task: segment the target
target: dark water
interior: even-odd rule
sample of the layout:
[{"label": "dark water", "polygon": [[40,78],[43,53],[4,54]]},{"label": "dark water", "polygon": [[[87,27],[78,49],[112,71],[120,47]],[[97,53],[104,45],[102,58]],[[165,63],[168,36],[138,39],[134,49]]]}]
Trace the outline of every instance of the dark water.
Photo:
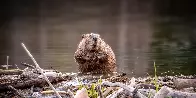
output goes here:
[{"label": "dark water", "polygon": [[48,68],[53,67],[53,68],[63,72],[77,72],[77,66],[74,60],[73,56],[78,44],[81,39],[81,35],[85,33],[99,33],[106,43],[110,45],[115,52],[118,66],[118,72],[126,72],[130,76],[147,76],[148,74],[153,75],[154,71],[153,66],[153,62],[156,61],[157,70],[159,74],[167,72],[166,74],[174,75],[179,74],[196,74],[196,22],[194,5],[190,2],[186,1],[170,0],[109,0],[101,0],[97,1],[93,0],[39,0],[27,0],[29,1],[21,0],[17,1],[11,0],[1,3],[1,19],[0,30],[1,34],[0,39],[0,64],[6,64],[6,56],[10,56],[9,63],[12,64],[16,64],[21,68],[20,62],[26,62],[30,64],[33,64],[21,45],[22,41],[24,43],[33,55],[42,68]]}]

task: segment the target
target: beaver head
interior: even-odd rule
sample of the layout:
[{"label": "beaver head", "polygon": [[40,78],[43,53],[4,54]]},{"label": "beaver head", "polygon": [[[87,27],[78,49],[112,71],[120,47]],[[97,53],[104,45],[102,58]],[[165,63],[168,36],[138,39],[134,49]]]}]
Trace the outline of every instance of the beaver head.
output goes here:
[{"label": "beaver head", "polygon": [[101,39],[99,34],[91,33],[89,34],[83,34],[82,37],[82,43],[85,43],[85,49],[89,51],[93,51],[98,50],[99,47],[98,47],[101,43],[102,39]]}]

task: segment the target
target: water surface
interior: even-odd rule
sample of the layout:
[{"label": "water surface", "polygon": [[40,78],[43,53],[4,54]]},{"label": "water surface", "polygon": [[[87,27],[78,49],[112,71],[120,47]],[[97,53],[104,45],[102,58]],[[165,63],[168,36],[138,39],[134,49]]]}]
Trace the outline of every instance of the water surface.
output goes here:
[{"label": "water surface", "polygon": [[[21,68],[25,67],[20,65],[20,62],[26,62],[30,64],[33,64],[31,60],[21,46],[22,41],[25,44],[42,68],[48,68],[53,67],[53,68],[63,72],[77,72],[77,64],[76,64],[73,56],[81,39],[81,35],[85,33],[99,33],[106,43],[108,43],[112,48],[116,56],[117,62],[118,72],[125,72],[130,76],[142,76],[153,75],[154,71],[153,66],[153,62],[155,61],[159,75],[166,72],[171,75],[180,74],[196,74],[196,69],[195,65],[196,59],[196,23],[194,13],[192,13],[192,6],[184,5],[184,7],[180,6],[184,11],[180,12],[176,10],[181,2],[176,2],[176,7],[172,2],[159,2],[160,0],[155,1],[151,0],[113,0],[103,1],[105,0],[97,1],[87,0],[83,1],[75,0],[57,0],[59,1],[51,0],[32,0],[19,2],[10,0],[4,3],[3,10],[3,17],[1,20],[1,24],[0,33],[1,31],[0,41],[1,45],[0,50],[0,64],[6,64],[6,56],[10,56],[9,64],[16,64]],[[169,3],[171,6],[165,6]]]}]

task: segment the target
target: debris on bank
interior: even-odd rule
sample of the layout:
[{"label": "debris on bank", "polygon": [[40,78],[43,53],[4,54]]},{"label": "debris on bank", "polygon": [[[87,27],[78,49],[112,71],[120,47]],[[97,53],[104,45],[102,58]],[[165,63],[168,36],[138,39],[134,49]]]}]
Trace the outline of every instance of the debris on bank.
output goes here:
[{"label": "debris on bank", "polygon": [[[126,77],[126,74],[116,74],[112,76],[108,75],[107,76],[101,75],[94,75],[90,74],[82,75],[79,73],[62,73],[55,70],[43,70],[44,73],[48,78],[50,82],[54,87],[61,97],[62,98],[121,98],[125,97],[132,98],[163,98],[167,97],[172,98],[196,98],[196,91],[195,93],[196,81],[195,76],[172,76],[158,77],[156,82],[154,77],[136,78],[133,77],[131,78]],[[46,81],[36,68],[28,67],[24,69],[0,70],[2,72],[6,74],[1,74],[0,81],[0,97],[3,98],[58,98],[54,90],[51,89]],[[155,86],[156,83],[159,86]],[[24,63],[20,65],[25,65]],[[15,75],[12,73],[17,73]]]}]

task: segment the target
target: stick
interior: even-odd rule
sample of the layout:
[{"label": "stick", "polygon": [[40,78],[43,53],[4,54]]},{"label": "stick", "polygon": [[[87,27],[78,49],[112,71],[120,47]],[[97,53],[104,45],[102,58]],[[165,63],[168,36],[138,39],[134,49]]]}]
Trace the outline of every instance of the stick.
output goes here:
[{"label": "stick", "polygon": [[[24,89],[31,88],[33,85],[37,87],[43,87],[49,84],[47,82],[44,78],[33,78],[29,77],[31,78],[23,81],[18,80],[20,79],[0,79],[1,83],[0,84],[0,94],[1,92],[5,92],[9,89],[7,89],[7,85],[10,85],[17,89]],[[68,76],[52,77],[50,75],[49,80],[51,81],[49,82],[53,84],[54,82],[54,84],[64,81],[70,80],[70,77]],[[11,81],[7,83],[8,82],[2,82],[5,81]]]},{"label": "stick", "polygon": [[17,64],[16,63],[15,65],[18,70],[19,68]]},{"label": "stick", "polygon": [[104,98],[103,95],[101,88],[101,87],[100,83],[97,87],[98,95],[99,93],[99,98]]},{"label": "stick", "polygon": [[18,69],[6,70],[0,69],[0,75],[19,75],[23,73],[23,70]]},{"label": "stick", "polygon": [[34,69],[36,68],[32,65],[25,63],[21,62],[22,65],[29,67],[33,69]]},{"label": "stick", "polygon": [[103,96],[107,96],[114,88],[115,90],[115,87],[108,87],[105,91],[104,93],[103,91]]},{"label": "stick", "polygon": [[44,77],[44,78],[47,82],[51,88],[52,89],[53,89],[56,94],[59,98],[62,98],[59,94],[55,89],[48,79],[47,77],[43,72],[43,71],[38,64],[34,58],[31,54],[23,43],[21,43],[21,44],[26,51],[29,56],[32,60],[36,66],[36,69],[37,67],[40,71],[40,72]]}]

